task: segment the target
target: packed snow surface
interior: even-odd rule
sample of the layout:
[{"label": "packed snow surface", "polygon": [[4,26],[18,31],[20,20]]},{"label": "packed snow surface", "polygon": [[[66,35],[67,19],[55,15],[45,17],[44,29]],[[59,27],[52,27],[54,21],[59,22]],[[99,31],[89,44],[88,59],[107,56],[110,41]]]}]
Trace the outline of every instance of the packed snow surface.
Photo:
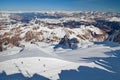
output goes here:
[{"label": "packed snow surface", "polygon": [[[118,57],[113,54],[115,53],[114,51],[120,50],[120,46],[117,44],[111,42],[107,42],[99,43],[96,42],[96,43],[89,45],[88,44],[88,43],[81,44],[78,49],[73,50],[69,49],[65,49],[59,48],[55,50],[53,48],[54,44],[52,45],[51,45],[44,43],[39,43],[37,46],[36,44],[24,43],[27,45],[25,49],[18,49],[14,48],[10,51],[11,50],[4,51],[0,53],[0,71],[1,73],[5,72],[7,74],[5,75],[10,75],[20,73],[26,77],[28,77],[30,78],[34,76],[34,74],[38,74],[47,78],[51,80],[55,80],[60,79],[60,73],[61,75],[64,70],[74,70],[78,71],[78,69],[80,66],[84,66],[88,67],[92,69],[96,68],[109,73],[117,73],[113,70],[105,67],[105,66],[110,67],[102,63],[107,63],[109,63],[103,59],[106,58],[113,58]],[[94,58],[98,60],[86,60],[90,58]],[[7,54],[10,53],[11,55]],[[18,52],[15,51],[18,50]],[[111,53],[106,53],[109,52]],[[117,54],[119,53],[118,51]],[[101,66],[102,64],[103,66]],[[73,74],[72,76],[74,76]],[[3,80],[3,78],[1,79]],[[15,80],[17,80],[16,78]],[[13,50],[14,49],[16,50]],[[102,59],[99,59],[100,58]]]}]

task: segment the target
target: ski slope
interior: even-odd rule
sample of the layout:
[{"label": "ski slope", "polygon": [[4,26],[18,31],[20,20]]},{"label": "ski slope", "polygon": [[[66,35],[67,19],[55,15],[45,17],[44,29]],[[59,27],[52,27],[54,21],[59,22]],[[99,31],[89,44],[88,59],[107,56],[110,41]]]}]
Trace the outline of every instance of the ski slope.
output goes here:
[{"label": "ski slope", "polygon": [[[23,79],[26,79],[26,77],[30,79],[32,79],[36,73],[37,74],[40,75],[48,79],[53,80],[58,80],[56,79],[65,80],[74,80],[70,77],[74,76],[79,79],[79,77],[81,74],[80,72],[82,67],[87,67],[89,70],[89,67],[92,71],[91,72],[97,69],[96,74],[97,72],[101,74],[102,75],[98,76],[98,80],[100,80],[102,76],[103,78],[101,79],[106,80],[107,78],[103,75],[110,74],[109,76],[112,76],[115,80],[115,76],[116,76],[116,80],[119,80],[120,76],[119,75],[120,64],[117,62],[119,62],[119,53],[120,48],[119,44],[117,44],[110,42],[105,42],[101,43],[94,43],[93,45],[89,46],[86,45],[86,47],[75,49],[77,50],[66,49],[58,48],[60,49],[53,50],[53,45],[47,45],[49,44],[40,43],[39,45],[31,44],[25,44],[28,45],[25,49],[20,52],[12,54],[13,55],[8,55],[7,51],[0,54],[0,80],[20,80],[15,77],[7,77],[10,76],[14,76],[19,73],[23,75],[25,78]],[[63,75],[61,74],[67,73],[67,71],[71,73],[69,77],[67,75],[66,77],[64,76],[68,74]],[[40,77],[38,79],[35,76],[35,80],[47,80]],[[90,78],[94,77],[95,74],[91,76],[89,76]],[[76,73],[79,73],[79,76],[77,76],[76,75]],[[108,78],[109,80],[113,80],[112,78]],[[72,71],[76,72],[75,75]],[[81,78],[85,78],[83,75]],[[105,59],[110,59],[109,61]],[[2,77],[3,73],[5,75]],[[87,72],[86,75],[87,76],[88,76]],[[118,69],[118,71],[115,70]],[[116,62],[115,64],[113,63]],[[104,72],[99,72],[102,71]],[[19,77],[21,78],[20,75]],[[65,77],[60,77],[63,76]],[[45,44],[43,45],[41,44]],[[117,53],[118,55],[116,55]],[[85,69],[84,71],[86,71]],[[84,72],[83,74],[85,74]],[[91,74],[93,74],[92,72]],[[88,78],[87,80],[89,80]],[[95,80],[94,78],[93,80]],[[13,53],[13,50],[12,51]],[[116,64],[118,65],[115,65]]]}]

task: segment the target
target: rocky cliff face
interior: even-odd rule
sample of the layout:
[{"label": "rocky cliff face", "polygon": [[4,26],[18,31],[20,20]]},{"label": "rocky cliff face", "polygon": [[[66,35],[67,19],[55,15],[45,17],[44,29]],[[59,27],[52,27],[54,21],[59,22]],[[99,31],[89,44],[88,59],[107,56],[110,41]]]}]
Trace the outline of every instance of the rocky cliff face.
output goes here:
[{"label": "rocky cliff face", "polygon": [[113,41],[119,43],[120,43],[120,32],[115,36]]},{"label": "rocky cliff face", "polygon": [[120,30],[117,30],[113,31],[113,32],[108,38],[109,41],[120,43]]},{"label": "rocky cliff face", "polygon": [[66,35],[62,38],[61,38],[60,42],[56,45],[55,45],[54,49],[61,47],[65,49],[77,49],[78,48],[77,43],[79,43],[79,40],[78,42],[77,38],[68,39],[70,38]]}]

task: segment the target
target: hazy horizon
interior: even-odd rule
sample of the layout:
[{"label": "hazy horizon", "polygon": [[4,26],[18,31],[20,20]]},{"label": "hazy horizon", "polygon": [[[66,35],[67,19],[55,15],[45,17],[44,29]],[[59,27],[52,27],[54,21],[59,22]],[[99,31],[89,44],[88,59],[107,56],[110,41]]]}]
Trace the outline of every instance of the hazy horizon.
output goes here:
[{"label": "hazy horizon", "polygon": [[120,12],[120,8],[119,5],[120,1],[118,0],[113,0],[115,1],[109,0],[0,0],[0,10],[3,11],[39,11],[39,10],[43,11],[41,10],[46,11],[97,11],[112,12]]}]

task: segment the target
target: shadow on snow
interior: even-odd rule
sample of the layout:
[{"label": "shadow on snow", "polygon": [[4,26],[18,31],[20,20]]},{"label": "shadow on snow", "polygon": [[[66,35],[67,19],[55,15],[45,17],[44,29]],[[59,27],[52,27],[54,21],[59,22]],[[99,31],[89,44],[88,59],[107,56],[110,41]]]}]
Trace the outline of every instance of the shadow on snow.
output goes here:
[{"label": "shadow on snow", "polygon": [[[109,72],[105,70],[104,70],[94,67],[93,68],[85,66],[79,66],[78,70],[62,70],[61,73],[57,74],[59,75],[59,79],[62,80],[120,80],[120,50],[112,50],[109,52],[104,53],[107,54],[112,54],[115,56],[111,57],[113,56],[105,58],[101,57],[96,57],[84,58],[85,61],[89,61],[94,62],[94,63],[103,67],[110,71],[111,71],[113,72]],[[5,75],[7,74],[3,71],[4,72],[0,73],[0,80],[49,80],[49,79],[37,74],[34,74],[32,77],[28,78],[30,77],[25,77],[21,72],[19,73],[14,74],[10,75]],[[109,44],[105,44],[106,46],[113,47],[117,47],[117,46]],[[104,44],[102,43],[94,43],[97,44]],[[19,68],[18,69],[19,71]]]},{"label": "shadow on snow", "polygon": [[[110,72],[94,67],[93,68],[84,66],[79,66],[78,70],[62,70],[60,74],[59,73],[60,80],[120,80],[120,50],[112,50],[109,52],[104,53],[109,55],[110,54],[115,55],[112,57],[106,57],[108,58],[98,57],[84,58],[84,60],[90,62],[94,62],[94,63],[103,67],[110,71],[112,72]],[[100,43],[94,43],[97,44],[104,44],[106,46],[112,47],[116,47],[119,45],[115,45]]]},{"label": "shadow on snow", "polygon": [[18,73],[9,75],[8,76],[4,70],[1,74],[0,72],[0,80],[49,80],[49,79],[37,74],[34,74],[32,77],[28,78],[30,77],[25,77],[22,73]]}]

